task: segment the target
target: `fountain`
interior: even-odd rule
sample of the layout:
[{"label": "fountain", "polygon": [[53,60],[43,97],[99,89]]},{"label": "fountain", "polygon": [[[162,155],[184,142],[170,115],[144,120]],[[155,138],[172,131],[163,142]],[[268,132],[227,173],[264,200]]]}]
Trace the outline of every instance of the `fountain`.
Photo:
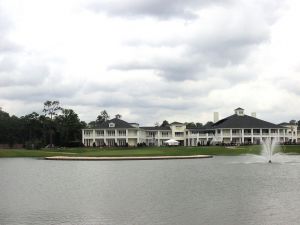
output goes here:
[{"label": "fountain", "polygon": [[272,157],[274,153],[274,150],[276,146],[278,141],[274,138],[269,137],[267,138],[266,139],[262,141],[263,147],[262,152],[262,156],[263,156],[267,159],[268,163],[272,163]]}]

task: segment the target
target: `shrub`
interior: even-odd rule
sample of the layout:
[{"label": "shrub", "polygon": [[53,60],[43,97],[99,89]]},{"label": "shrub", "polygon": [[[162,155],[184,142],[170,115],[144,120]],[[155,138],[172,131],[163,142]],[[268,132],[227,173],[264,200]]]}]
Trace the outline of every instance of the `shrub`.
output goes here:
[{"label": "shrub", "polygon": [[29,150],[36,149],[41,149],[43,147],[42,142],[41,142],[37,140],[33,141],[29,141],[25,143],[24,147]]}]

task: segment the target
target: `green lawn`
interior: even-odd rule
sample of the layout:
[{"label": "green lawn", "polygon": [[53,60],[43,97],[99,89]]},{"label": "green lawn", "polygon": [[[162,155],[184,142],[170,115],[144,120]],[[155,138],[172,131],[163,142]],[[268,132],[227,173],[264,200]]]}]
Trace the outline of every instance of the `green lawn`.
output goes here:
[{"label": "green lawn", "polygon": [[[197,155],[201,154],[206,155],[226,155],[231,156],[245,154],[260,154],[261,150],[261,146],[241,146],[233,148],[227,148],[219,146],[190,147],[155,147],[133,148],[74,148],[52,149],[31,150],[21,149],[4,149],[0,150],[0,157],[36,157],[59,156],[109,156],[113,157],[114,156],[118,157],[125,156],[170,156],[193,155]],[[291,153],[300,154],[300,146],[283,146],[277,148],[277,151],[280,151],[284,153]]]}]

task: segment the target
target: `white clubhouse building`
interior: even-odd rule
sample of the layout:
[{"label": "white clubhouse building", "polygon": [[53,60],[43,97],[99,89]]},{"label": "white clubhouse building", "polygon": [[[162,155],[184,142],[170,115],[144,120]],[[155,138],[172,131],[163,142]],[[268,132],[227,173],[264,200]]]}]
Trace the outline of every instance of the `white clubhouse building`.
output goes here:
[{"label": "white clubhouse building", "polygon": [[136,123],[129,123],[120,119],[116,118],[107,121],[95,128],[82,129],[82,143],[86,146],[136,146],[139,144],[143,144],[149,146],[160,146],[165,145],[165,141],[172,139],[179,141],[181,145],[188,146],[192,146],[212,144],[258,144],[267,138],[271,138],[281,143],[288,142],[293,143],[300,142],[300,136],[297,132],[297,126],[285,123],[278,125],[261,120],[256,118],[255,113],[251,116],[244,114],[244,109],[240,108],[236,108],[234,114],[219,121],[217,112],[214,115],[214,123],[210,126],[206,126],[199,128],[192,128],[183,123],[175,122],[165,127],[141,127]]}]

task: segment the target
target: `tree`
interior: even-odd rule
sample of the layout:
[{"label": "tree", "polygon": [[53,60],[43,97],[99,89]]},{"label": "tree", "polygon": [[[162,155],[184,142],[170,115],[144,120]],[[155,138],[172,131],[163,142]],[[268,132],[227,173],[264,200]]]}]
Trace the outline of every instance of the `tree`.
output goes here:
[{"label": "tree", "polygon": [[57,115],[58,111],[61,111],[62,109],[59,105],[59,101],[51,101],[47,100],[49,101],[44,102],[44,107],[43,111],[45,114],[46,117],[47,115],[50,119],[49,130],[50,143],[50,147],[53,147],[53,118]]},{"label": "tree", "polygon": [[58,116],[55,118],[55,122],[57,133],[57,140],[60,145],[67,146],[75,142],[79,142],[81,138],[81,130],[84,126],[84,125],[80,120],[77,114],[71,109],[62,109],[62,114]]},{"label": "tree", "polygon": [[199,122],[197,122],[196,125],[197,128],[202,128],[203,126],[203,124]]},{"label": "tree", "polygon": [[196,128],[196,126],[194,122],[188,122],[187,124],[186,122],[186,127],[191,128]]},{"label": "tree", "polygon": [[12,147],[14,143],[22,143],[23,141],[22,125],[22,121],[17,117],[13,115],[14,116],[11,116],[7,113],[2,110],[0,110],[0,143],[4,144],[8,144]]},{"label": "tree", "polygon": [[36,140],[40,140],[42,138],[43,130],[42,132],[43,127],[39,114],[35,112],[33,112],[20,118],[23,124],[24,133],[24,137],[25,141],[27,141],[32,142]]},{"label": "tree", "polygon": [[97,124],[97,122],[96,121],[92,121],[88,123],[88,127],[91,128],[95,128]]},{"label": "tree", "polygon": [[203,126],[208,127],[209,127],[213,125],[214,123],[211,121],[209,121]]},{"label": "tree", "polygon": [[95,120],[96,124],[101,124],[107,121],[110,117],[107,112],[108,111],[104,110],[100,112],[100,115],[98,115],[96,121]]},{"label": "tree", "polygon": [[169,126],[169,122],[166,120],[164,120],[160,126],[161,127],[168,127]]},{"label": "tree", "polygon": [[295,125],[297,124],[296,120],[290,120],[290,124]]}]

